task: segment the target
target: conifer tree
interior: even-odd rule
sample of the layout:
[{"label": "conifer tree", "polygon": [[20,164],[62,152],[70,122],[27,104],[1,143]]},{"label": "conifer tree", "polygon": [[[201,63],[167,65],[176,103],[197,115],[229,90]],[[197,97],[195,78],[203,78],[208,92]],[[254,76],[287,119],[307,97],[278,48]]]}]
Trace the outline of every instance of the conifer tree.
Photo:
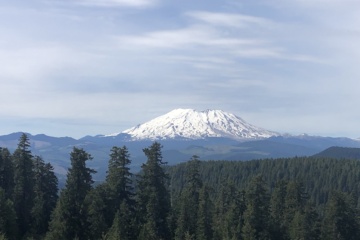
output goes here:
[{"label": "conifer tree", "polygon": [[33,163],[32,159],[33,157],[30,150],[30,144],[28,136],[26,134],[22,134],[19,140],[18,146],[13,155],[14,167],[14,185],[13,199],[17,222],[18,227],[18,231],[19,237],[22,237],[30,231],[31,217],[31,212],[33,205],[33,178],[34,180],[33,171]]},{"label": "conifer tree", "polygon": [[354,240],[359,239],[360,233],[360,226],[358,216],[358,212],[356,209],[355,205],[348,196],[341,192],[333,192],[333,193],[327,205],[323,225],[322,238],[329,240]]},{"label": "conifer tree", "polygon": [[0,146],[0,186],[5,192],[7,198],[12,199],[13,190],[14,186],[14,166],[12,161],[12,157],[8,149],[6,148],[1,148]]},{"label": "conifer tree", "polygon": [[82,149],[74,147],[70,155],[71,165],[70,169],[68,171],[65,187],[61,192],[50,225],[50,229],[45,239],[57,240],[64,239],[72,239],[77,238],[82,240],[90,238],[89,229],[89,225],[87,221],[87,208],[84,201],[86,196],[92,188],[93,181],[92,178],[92,174],[96,172],[86,166],[86,162],[92,159],[91,155]]},{"label": "conifer tree", "polygon": [[289,225],[289,236],[291,240],[303,239],[310,240],[316,240],[320,239],[320,227],[318,218],[318,214],[316,212],[310,204],[307,204],[304,211],[298,210],[296,211],[292,220],[290,224]]},{"label": "conifer tree", "polygon": [[109,206],[112,210],[111,223],[116,212],[120,207],[121,202],[125,201],[128,206],[133,210],[134,206],[132,180],[131,181],[132,174],[130,171],[129,165],[131,164],[130,156],[128,150],[126,146],[121,147],[121,148],[114,146],[111,150],[110,158],[108,168],[108,173],[106,177],[106,184],[108,188],[109,200],[111,205]]},{"label": "conifer tree", "polygon": [[139,239],[154,240],[163,240],[171,238],[171,234],[168,221],[170,213],[170,195],[167,188],[168,178],[162,166],[167,163],[162,160],[162,155],[161,150],[162,146],[155,141],[150,147],[143,149],[148,161],[142,165],[142,174],[138,183],[138,214],[140,225],[140,232]]},{"label": "conifer tree", "polygon": [[202,182],[200,178],[199,170],[199,166],[200,162],[198,156],[194,155],[191,160],[186,163],[186,178],[185,187],[182,192],[180,196],[180,212],[177,221],[177,227],[175,233],[175,239],[185,239],[185,233],[187,233],[188,237],[195,237],[196,231],[197,218],[199,201],[199,193],[202,186]]},{"label": "conifer tree", "polygon": [[210,201],[209,191],[208,187],[204,186],[203,186],[200,191],[199,196],[199,202],[197,214],[196,235],[196,240],[209,240],[213,238],[213,234],[212,223],[213,216],[212,212],[213,206],[211,200]]},{"label": "conifer tree", "polygon": [[132,210],[131,212],[131,208],[127,203],[127,201],[123,200],[120,205],[120,207],[118,211],[117,209],[113,223],[107,235],[107,240],[131,240],[136,239],[136,232],[133,225],[134,225],[134,218]]},{"label": "conifer tree", "polygon": [[256,176],[252,181],[248,187],[246,193],[246,209],[244,213],[244,225],[242,231],[244,240],[262,240],[270,238],[269,223],[269,198],[267,190],[264,182],[261,176]]},{"label": "conifer tree", "polygon": [[285,220],[284,214],[285,212],[285,204],[286,194],[287,182],[283,181],[278,181],[275,187],[275,188],[272,193],[270,202],[271,218],[271,225],[272,237],[279,240],[286,239],[287,239],[287,231],[286,227],[288,224]]},{"label": "conifer tree", "polygon": [[110,218],[108,213],[115,211],[108,203],[107,198],[108,194],[107,193],[107,188],[105,184],[100,184],[93,189],[87,194],[84,205],[87,207],[87,215],[90,231],[91,239],[100,239],[108,230],[110,226],[107,222],[107,218]]},{"label": "conifer tree", "polygon": [[5,190],[0,187],[0,237],[2,233],[4,235],[3,236],[8,238],[9,239],[16,239],[16,234],[17,230],[16,223],[16,215],[15,213],[13,204],[11,200],[6,198]]},{"label": "conifer tree", "polygon": [[245,208],[245,201],[244,197],[245,193],[243,191],[241,192],[238,191],[233,182],[225,182],[221,187],[219,195],[216,203],[214,221],[215,239],[241,239],[241,230],[243,225],[243,221]]},{"label": "conifer tree", "polygon": [[52,165],[49,163],[45,163],[41,157],[36,156],[34,160],[34,205],[31,212],[32,216],[32,231],[35,236],[42,236],[47,232],[51,214],[56,205],[57,200],[58,196],[57,194],[58,190],[58,180],[54,173]]}]

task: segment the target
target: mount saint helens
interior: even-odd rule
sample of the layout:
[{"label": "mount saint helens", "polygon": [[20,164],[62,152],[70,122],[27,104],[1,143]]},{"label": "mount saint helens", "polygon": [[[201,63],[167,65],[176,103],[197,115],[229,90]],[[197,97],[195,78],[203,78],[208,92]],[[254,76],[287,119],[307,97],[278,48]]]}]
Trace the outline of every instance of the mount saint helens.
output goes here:
[{"label": "mount saint helens", "polygon": [[[95,175],[95,180],[103,180],[106,172],[111,146],[127,146],[131,155],[133,171],[139,170],[141,165],[146,159],[142,149],[149,146],[155,140],[163,144],[163,154],[164,160],[171,164],[187,161],[193,155],[197,155],[203,160],[244,160],[300,156],[310,156],[332,146],[349,147],[360,147],[360,141],[347,138],[316,137],[307,135],[295,136],[283,135],[251,125],[239,117],[220,110],[197,111],[192,109],[176,109],[164,115],[119,133],[107,135],[88,136],[78,139],[66,137],[51,137],[43,134],[35,135],[28,134],[31,143],[32,153],[43,157],[45,161],[51,162],[59,176],[65,175],[70,162],[69,155],[74,146],[83,148],[93,156],[93,160],[88,165],[99,172]],[[12,152],[16,147],[21,133],[13,133],[8,135],[0,136],[0,147],[7,147]]]},{"label": "mount saint helens", "polygon": [[[153,140],[166,139],[200,139],[218,137],[228,138],[237,140],[254,139],[261,139],[279,135],[278,133],[266,130],[249,124],[239,117],[221,110],[212,110],[198,111],[191,109],[176,109],[168,113],[145,123],[124,131],[121,133],[130,135],[132,140],[142,140],[149,139]],[[120,134],[111,134],[110,136],[116,136]]]}]

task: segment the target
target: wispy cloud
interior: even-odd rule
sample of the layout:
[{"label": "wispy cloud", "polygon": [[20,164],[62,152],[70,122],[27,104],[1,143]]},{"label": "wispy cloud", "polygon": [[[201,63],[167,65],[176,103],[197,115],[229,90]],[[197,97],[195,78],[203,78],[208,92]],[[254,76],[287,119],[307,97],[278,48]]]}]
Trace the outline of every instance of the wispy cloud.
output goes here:
[{"label": "wispy cloud", "polygon": [[196,12],[191,12],[187,13],[187,15],[198,20],[211,24],[211,25],[222,26],[238,28],[248,27],[253,25],[257,25],[270,26],[273,22],[268,19],[248,15],[238,14],[224,13],[212,12],[198,11]]},{"label": "wispy cloud", "polygon": [[87,6],[109,7],[137,7],[139,8],[152,6],[156,4],[158,0],[76,0],[79,4]]}]

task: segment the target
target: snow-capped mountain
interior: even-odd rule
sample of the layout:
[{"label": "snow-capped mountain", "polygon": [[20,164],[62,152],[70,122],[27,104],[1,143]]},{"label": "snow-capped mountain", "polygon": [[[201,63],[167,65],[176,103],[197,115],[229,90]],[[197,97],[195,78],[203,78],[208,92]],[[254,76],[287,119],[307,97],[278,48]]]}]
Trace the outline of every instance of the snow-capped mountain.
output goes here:
[{"label": "snow-capped mountain", "polygon": [[[278,133],[266,130],[252,125],[246,122],[241,118],[229,113],[219,110],[214,110],[198,111],[191,109],[176,109],[168,113],[145,123],[121,132],[130,135],[132,140],[157,139],[173,139],[177,138],[194,139],[201,139],[211,137],[220,137],[236,139],[255,139],[268,138],[272,136],[278,136]],[[108,135],[109,136],[113,136],[116,134]]]}]

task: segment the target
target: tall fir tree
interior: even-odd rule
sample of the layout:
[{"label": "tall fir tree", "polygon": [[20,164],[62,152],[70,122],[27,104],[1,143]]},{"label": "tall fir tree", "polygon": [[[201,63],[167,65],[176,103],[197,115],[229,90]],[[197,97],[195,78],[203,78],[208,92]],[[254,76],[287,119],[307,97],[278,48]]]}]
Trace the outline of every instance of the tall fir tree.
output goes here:
[{"label": "tall fir tree", "polygon": [[245,191],[240,191],[234,186],[233,182],[227,182],[222,185],[218,199],[215,207],[214,226],[216,236],[215,239],[230,239],[228,240],[242,239],[241,232],[242,227],[244,223],[245,199]]},{"label": "tall fir tree", "polygon": [[349,196],[342,192],[334,191],[326,207],[325,215],[323,223],[322,236],[323,239],[332,240],[355,240],[359,239],[360,233],[360,225],[358,216],[359,216],[358,210],[356,208],[355,204]]},{"label": "tall fir tree", "polygon": [[267,189],[264,181],[262,176],[256,176],[249,185],[246,192],[246,209],[244,213],[244,225],[242,231],[244,240],[261,240],[270,239],[269,204],[269,197]]},{"label": "tall fir tree", "polygon": [[1,148],[0,146],[0,186],[5,192],[7,198],[12,198],[14,185],[14,166],[11,154],[7,148]]},{"label": "tall fir tree", "polygon": [[107,201],[107,189],[105,184],[100,184],[90,191],[87,195],[85,199],[84,204],[86,206],[87,216],[87,220],[89,224],[89,228],[91,237],[90,239],[101,239],[105,235],[109,228],[110,224],[107,224],[106,218],[109,218],[108,213],[116,210],[111,208]]},{"label": "tall fir tree", "polygon": [[[108,173],[106,177],[106,184],[108,188],[109,193],[109,197],[111,206],[110,207],[115,214],[120,207],[120,202],[121,204],[124,200],[128,206],[133,209],[134,207],[133,193],[132,178],[133,175],[130,171],[130,163],[131,165],[130,155],[126,146],[120,147],[114,146],[111,150],[109,163],[108,168]],[[111,218],[112,220],[114,215],[113,214]]]},{"label": "tall fir tree", "polygon": [[14,185],[13,199],[17,222],[18,227],[18,231],[19,237],[23,237],[30,232],[31,224],[31,211],[33,207],[33,181],[34,177],[33,170],[33,157],[30,150],[30,142],[28,137],[26,134],[22,134],[19,140],[18,146],[13,155],[14,167]]},{"label": "tall fir tree", "polygon": [[273,238],[280,240],[284,240],[288,238],[287,235],[287,231],[286,226],[289,224],[285,221],[284,217],[285,209],[285,202],[286,196],[287,182],[283,180],[277,182],[273,191],[271,195],[270,203],[271,219],[271,232]]},{"label": "tall fir tree", "polygon": [[213,210],[213,205],[210,199],[209,193],[209,189],[207,186],[203,186],[200,191],[199,194],[199,201],[197,213],[196,235],[196,240],[210,240],[213,238],[213,234],[212,223],[213,215],[212,208]]},{"label": "tall fir tree", "polygon": [[5,190],[0,187],[0,237],[2,233],[4,235],[3,236],[8,238],[9,239],[16,239],[17,237],[16,215],[15,213],[13,204],[11,200],[6,197],[6,195]]},{"label": "tall fir tree", "polygon": [[169,226],[170,208],[170,195],[167,187],[168,183],[168,177],[163,168],[166,163],[163,160],[161,150],[162,147],[160,143],[154,142],[150,147],[143,149],[148,161],[142,165],[142,173],[138,182],[137,196],[138,202],[138,213],[140,228],[139,240],[160,240],[171,239],[171,234]]},{"label": "tall fir tree", "polygon": [[41,157],[36,156],[34,160],[34,205],[31,212],[32,216],[32,234],[38,238],[38,237],[42,236],[47,232],[51,214],[54,209],[55,208],[58,196],[58,180],[50,163],[45,163]]},{"label": "tall fir tree", "polygon": [[57,240],[73,239],[77,238],[81,240],[90,238],[90,232],[89,225],[87,221],[88,217],[86,205],[84,199],[92,188],[93,181],[92,174],[96,172],[86,166],[86,162],[92,159],[91,155],[82,149],[74,147],[70,155],[71,165],[70,169],[68,170],[65,188],[61,191],[60,196],[53,214],[50,224],[50,229],[46,236],[46,239]]},{"label": "tall fir tree", "polygon": [[177,221],[177,227],[175,233],[175,239],[184,239],[186,233],[190,237],[195,237],[196,233],[197,217],[197,211],[199,203],[199,194],[202,187],[202,182],[200,178],[199,170],[199,166],[200,162],[198,156],[194,155],[186,164],[186,172],[185,187],[182,192],[180,196],[180,207],[178,216]]},{"label": "tall fir tree", "polygon": [[106,237],[107,240],[131,240],[136,239],[137,235],[134,227],[135,221],[133,213],[131,209],[131,206],[128,205],[127,201],[123,200],[120,205],[120,207],[117,211],[112,225]]}]

